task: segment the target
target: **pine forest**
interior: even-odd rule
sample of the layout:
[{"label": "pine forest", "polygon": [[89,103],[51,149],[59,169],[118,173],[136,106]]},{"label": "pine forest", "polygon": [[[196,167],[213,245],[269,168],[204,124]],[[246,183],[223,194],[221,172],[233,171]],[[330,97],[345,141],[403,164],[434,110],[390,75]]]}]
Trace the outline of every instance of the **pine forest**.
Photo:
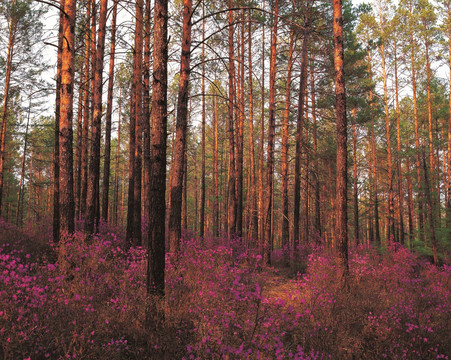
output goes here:
[{"label": "pine forest", "polygon": [[451,0],[0,0],[0,359],[109,359],[451,359]]}]

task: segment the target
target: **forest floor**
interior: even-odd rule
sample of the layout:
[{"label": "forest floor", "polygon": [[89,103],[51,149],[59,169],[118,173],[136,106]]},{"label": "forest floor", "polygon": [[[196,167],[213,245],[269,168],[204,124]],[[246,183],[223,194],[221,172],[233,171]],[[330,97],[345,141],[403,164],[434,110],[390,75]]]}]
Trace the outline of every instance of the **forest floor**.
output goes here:
[{"label": "forest floor", "polygon": [[[141,247],[126,249],[122,230],[102,223],[98,235],[90,239],[79,232],[57,245],[51,243],[51,222],[32,223],[20,229],[0,220],[0,359],[289,359],[448,359],[451,355],[451,268],[447,263],[437,268],[398,244],[390,244],[384,251],[370,247],[350,248],[350,274],[345,289],[341,284],[341,275],[332,252],[319,246],[305,246],[300,251],[299,273],[283,266],[266,267],[257,253],[245,249],[239,241],[212,239],[203,243],[186,235],[176,264],[168,256],[166,264],[166,294],[164,299],[146,297],[145,287],[146,251]],[[282,264],[283,252],[277,251],[273,254],[275,264]]]}]

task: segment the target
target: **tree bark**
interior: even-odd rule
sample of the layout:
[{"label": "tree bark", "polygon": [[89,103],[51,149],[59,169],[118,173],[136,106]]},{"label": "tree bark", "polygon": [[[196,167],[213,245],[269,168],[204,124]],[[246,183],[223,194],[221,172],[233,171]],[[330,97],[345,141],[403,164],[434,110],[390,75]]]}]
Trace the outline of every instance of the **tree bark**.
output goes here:
[{"label": "tree bark", "polygon": [[[7,121],[8,107],[9,94],[12,66],[17,25],[17,20],[15,21],[12,15],[9,24],[8,46],[8,50],[6,62],[5,87],[4,94],[2,119],[0,135],[0,217],[2,212],[2,202],[4,174],[4,166],[6,143],[6,133],[7,129],[6,125]],[[16,0],[12,0],[12,5],[14,6]]]},{"label": "tree bark", "polygon": [[89,30],[89,26],[91,19],[91,9],[92,1],[87,2],[86,22],[87,26],[85,40],[85,55],[84,76],[83,85],[84,89],[83,104],[83,120],[82,139],[83,139],[81,151],[81,188],[78,208],[79,210],[78,217],[85,217],[86,211],[87,190],[88,168],[88,153],[89,133],[90,111],[89,101],[90,97],[89,85],[90,67],[92,68],[90,60],[91,46],[93,36],[93,33],[95,34],[95,29],[92,31]]},{"label": "tree bark", "polygon": [[354,238],[356,245],[360,245],[359,230],[359,219],[358,188],[358,184],[357,161],[357,146],[356,123],[355,119],[356,115],[356,110],[354,107],[352,110],[352,144],[353,166],[353,193],[354,213],[353,211],[354,219]]},{"label": "tree bark", "polygon": [[[387,78],[385,60],[385,48],[383,42],[379,47],[381,58],[382,75],[383,79],[384,93],[384,103],[385,125],[386,135],[387,149],[388,193],[388,224],[386,236],[386,240],[387,242],[395,240],[394,213],[394,206],[393,183],[393,168],[391,150],[390,120],[389,119],[388,97],[387,82]],[[381,18],[380,27],[381,34],[384,34],[384,31]]]},{"label": "tree bark", "polygon": [[264,222],[264,234],[263,257],[263,263],[267,265],[271,265],[271,255],[273,244],[272,231],[272,206],[274,186],[273,176],[274,168],[274,157],[275,135],[275,93],[276,71],[277,40],[278,20],[279,0],[275,0],[274,9],[274,19],[271,34],[270,75],[269,92],[269,113],[268,134],[267,157],[267,175],[266,208],[266,212]]},{"label": "tree bark", "polygon": [[[229,183],[228,190],[229,194],[228,215],[228,234],[229,238],[235,234],[236,230],[236,206],[235,171],[235,151],[234,128],[234,117],[233,115],[235,102],[234,101],[234,80],[235,76],[234,51],[234,41],[233,36],[234,28],[233,24],[234,20],[233,15],[233,11],[229,9],[228,16],[228,52],[229,56],[228,63],[228,81],[229,79],[228,90],[229,95],[228,104],[228,126],[229,148]],[[234,7],[234,0],[229,0],[228,5],[230,9]]]},{"label": "tree bark", "polygon": [[62,22],[62,32],[60,35],[63,39],[61,53],[61,74],[60,97],[59,136],[59,185],[60,189],[59,200],[60,222],[60,236],[70,234],[74,232],[75,207],[73,188],[73,132],[72,128],[73,108],[74,69],[75,51],[75,30],[76,0],[65,0],[64,5],[64,14],[61,18]]},{"label": "tree bark", "polygon": [[320,186],[319,175],[318,140],[317,132],[316,111],[315,85],[314,70],[313,61],[310,69],[311,91],[312,115],[313,137],[314,175],[315,199],[314,203],[315,213],[314,227],[315,231],[314,237],[317,242],[321,241],[322,237],[321,218]]},{"label": "tree bark", "polygon": [[296,125],[297,123],[296,133],[295,171],[294,196],[293,223],[293,241],[292,239],[294,255],[293,258],[296,258],[297,254],[297,249],[300,243],[300,229],[301,185],[301,160],[303,141],[303,130],[305,99],[305,92],[307,81],[307,46],[309,34],[309,18],[308,20],[309,11],[307,7],[304,29],[304,34],[302,50],[302,57],[301,68],[298,103]]},{"label": "tree bark", "polygon": [[403,245],[405,240],[404,231],[404,218],[403,209],[404,203],[403,199],[404,195],[402,184],[402,167],[401,152],[400,121],[399,98],[398,73],[397,44],[395,39],[394,46],[394,60],[395,82],[395,97],[396,113],[397,135],[397,160],[398,174],[397,178],[398,182],[398,212],[399,226],[400,236],[399,240]]},{"label": "tree bark", "polygon": [[[189,91],[190,62],[191,50],[191,34],[192,0],[184,0],[183,21],[182,49],[180,71],[179,89],[178,93],[177,114],[176,135],[174,156],[172,168],[172,177],[170,187],[170,198],[171,203],[169,221],[169,232],[170,252],[176,254],[180,251],[182,201],[183,183],[185,164],[185,155],[187,144],[188,103]],[[201,209],[201,235],[203,226],[202,211]],[[205,121],[204,115],[202,120]],[[205,155],[203,150],[203,156]]]},{"label": "tree bark", "polygon": [[281,239],[283,248],[287,248],[289,245],[289,199],[288,191],[289,173],[289,161],[288,157],[289,147],[289,122],[291,103],[292,62],[294,42],[294,30],[291,28],[290,35],[288,56],[286,89],[285,100],[285,106],[283,120],[282,149],[282,166],[281,170],[282,174],[282,234]]},{"label": "tree bark", "polygon": [[107,6],[108,0],[101,0],[100,3],[98,30],[97,37],[96,62],[94,77],[93,112],[93,119],[91,133],[91,153],[90,155],[91,161],[89,165],[88,188],[87,197],[87,208],[86,231],[91,234],[95,231],[95,225],[99,219],[99,195],[100,167],[100,152],[101,130],[102,105],[103,73],[103,64],[106,24]]},{"label": "tree bark", "polygon": [[115,49],[116,29],[116,24],[118,0],[112,0],[114,1],[112,17],[111,32],[110,62],[109,65],[108,89],[107,102],[107,109],[105,121],[105,145],[104,168],[103,180],[102,199],[102,218],[106,221],[108,221],[108,213],[110,178],[110,168],[111,146],[111,124],[112,116],[113,96],[114,74]]},{"label": "tree bark", "polygon": [[149,196],[151,207],[149,211],[148,259],[147,268],[147,294],[164,295],[165,246],[165,199],[166,177],[167,103],[167,73],[168,51],[168,0],[155,0],[154,13],[154,22],[153,77],[151,148],[150,192]]},{"label": "tree bark", "polygon": [[346,107],[345,76],[344,78],[343,31],[342,4],[341,0],[333,0],[333,25],[334,47],[335,94],[336,98],[337,145],[337,175],[336,196],[337,206],[336,211],[337,215],[336,228],[336,243],[338,251],[338,257],[344,276],[349,272],[348,262],[348,244],[347,221],[347,130]]}]

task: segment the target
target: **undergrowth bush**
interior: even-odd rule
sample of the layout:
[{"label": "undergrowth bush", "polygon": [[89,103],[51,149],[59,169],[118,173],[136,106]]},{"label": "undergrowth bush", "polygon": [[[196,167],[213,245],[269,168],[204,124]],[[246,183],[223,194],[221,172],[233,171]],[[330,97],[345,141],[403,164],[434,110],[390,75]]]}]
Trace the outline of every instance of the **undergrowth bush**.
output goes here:
[{"label": "undergrowth bush", "polygon": [[[450,266],[436,267],[419,261],[405,248],[392,244],[382,255],[372,248],[356,247],[350,251],[350,274],[344,287],[333,254],[322,247],[303,248],[302,265],[307,270],[292,280],[281,270],[265,267],[258,252],[247,250],[239,239],[208,239],[203,243],[185,234],[178,258],[169,253],[166,260],[166,295],[164,300],[151,299],[146,296],[146,251],[142,247],[126,249],[123,234],[104,224],[99,225],[99,235],[87,238],[80,230],[57,245],[50,244],[51,226],[34,224],[20,229],[0,221],[0,359],[156,359],[165,357],[172,359],[447,359],[451,352]],[[146,323],[158,324],[159,315],[146,311],[146,304],[165,313],[164,327],[152,326],[146,331]]]}]

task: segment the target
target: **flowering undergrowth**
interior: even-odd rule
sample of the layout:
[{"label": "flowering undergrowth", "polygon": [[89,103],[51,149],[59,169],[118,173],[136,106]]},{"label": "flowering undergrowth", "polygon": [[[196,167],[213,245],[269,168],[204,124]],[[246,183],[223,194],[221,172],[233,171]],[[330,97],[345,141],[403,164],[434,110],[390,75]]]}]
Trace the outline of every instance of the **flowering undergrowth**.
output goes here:
[{"label": "flowering undergrowth", "polygon": [[178,258],[167,256],[166,297],[156,305],[165,312],[165,324],[156,334],[146,329],[146,304],[156,299],[146,299],[145,283],[146,251],[141,248],[125,249],[123,237],[118,230],[101,223],[98,236],[89,239],[80,231],[56,246],[49,243],[51,229],[47,226],[30,225],[22,230],[0,221],[0,359],[158,359],[164,355],[169,359],[400,359],[447,359],[451,352],[450,267],[444,265],[439,268],[419,261],[405,248],[393,245],[382,254],[371,248],[355,247],[350,254],[350,276],[344,288],[333,255],[319,247],[305,251],[306,272],[290,278],[285,269],[264,268],[260,255],[246,250],[238,240],[200,242],[187,236],[183,241]]}]

